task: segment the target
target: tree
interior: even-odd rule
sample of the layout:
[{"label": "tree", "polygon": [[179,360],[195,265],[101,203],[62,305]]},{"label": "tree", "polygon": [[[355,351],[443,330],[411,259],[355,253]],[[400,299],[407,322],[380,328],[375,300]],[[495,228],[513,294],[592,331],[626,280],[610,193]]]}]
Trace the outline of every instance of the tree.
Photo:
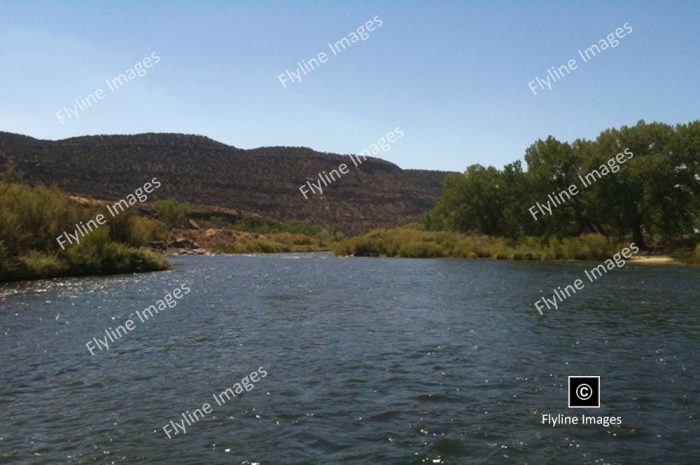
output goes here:
[{"label": "tree", "polygon": [[[640,122],[634,126],[603,131],[595,140],[577,140],[572,143],[561,142],[552,137],[534,142],[525,152],[527,171],[523,171],[520,161],[505,166],[503,170],[477,165],[470,166],[463,175],[450,175],[446,179],[441,196],[436,200],[434,209],[424,216],[424,224],[430,229],[444,229],[510,237],[535,236],[576,236],[591,232],[618,239],[629,236],[641,248],[646,248],[649,242],[672,240],[693,232],[692,228],[700,226],[700,120],[674,127],[665,124]],[[532,217],[527,210],[538,202],[544,204],[574,184],[578,193],[565,196],[567,200],[548,205],[553,212]],[[580,178],[591,176],[585,184]]]}]

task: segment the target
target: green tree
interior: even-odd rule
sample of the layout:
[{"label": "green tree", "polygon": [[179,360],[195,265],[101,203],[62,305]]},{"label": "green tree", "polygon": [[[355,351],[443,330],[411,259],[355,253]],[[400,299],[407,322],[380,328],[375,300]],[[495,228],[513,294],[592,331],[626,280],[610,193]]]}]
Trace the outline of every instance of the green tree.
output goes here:
[{"label": "green tree", "polygon": [[690,228],[691,209],[692,199],[690,193],[692,186],[688,184],[689,180],[679,170],[679,161],[671,150],[673,140],[675,136],[674,130],[670,125],[640,121],[636,126],[604,131],[597,139],[597,162],[602,163],[627,148],[635,155],[622,166],[618,173],[607,176],[593,187],[599,209],[606,211],[609,224],[618,235],[631,234],[636,244],[642,248],[647,248],[648,240],[653,237],[669,239]]},{"label": "green tree", "polygon": [[453,230],[465,232],[475,232],[491,235],[502,234],[505,229],[504,211],[506,199],[505,192],[506,186],[501,173],[494,167],[486,168],[480,165],[473,165],[468,167],[464,175],[451,175],[447,177],[443,194],[436,202],[436,213],[427,217],[426,221],[430,227],[438,226]]},{"label": "green tree", "polygon": [[[511,237],[540,236],[545,238],[597,233],[614,240],[630,237],[642,248],[653,242],[670,241],[693,234],[693,227],[700,227],[700,120],[674,127],[665,124],[640,122],[636,125],[603,131],[596,140],[577,140],[572,143],[561,142],[552,137],[534,142],[525,152],[526,172],[518,162],[507,165],[501,170],[474,165],[470,166],[463,175],[451,175],[446,178],[441,196],[436,200],[434,208],[423,217],[424,226],[432,230],[449,230]],[[538,212],[535,219],[527,210],[537,202],[545,204],[550,197],[566,197],[566,201],[552,205],[552,214]],[[561,196],[572,185],[576,186],[578,194]],[[585,186],[580,178],[595,172],[601,174],[589,179]]]}]

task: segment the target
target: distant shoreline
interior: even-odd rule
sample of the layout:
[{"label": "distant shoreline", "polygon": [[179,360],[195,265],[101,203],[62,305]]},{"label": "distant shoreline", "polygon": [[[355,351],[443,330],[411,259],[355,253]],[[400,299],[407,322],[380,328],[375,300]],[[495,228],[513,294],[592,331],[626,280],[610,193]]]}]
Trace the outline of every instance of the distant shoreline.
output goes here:
[{"label": "distant shoreline", "polygon": [[670,256],[666,255],[652,255],[650,256],[642,256],[634,257],[629,261],[637,264],[654,265],[684,265],[684,263],[675,259]]},{"label": "distant shoreline", "polygon": [[[366,258],[389,259],[415,259],[419,260],[428,259],[477,260],[499,261],[563,263],[586,263],[594,261],[590,259],[524,259],[485,257],[467,257],[445,256],[424,257],[386,256],[339,255],[328,249],[301,251],[275,252],[244,252],[228,253],[199,249],[195,252],[182,249],[167,252],[161,256],[166,258],[190,256],[258,256],[290,255],[324,253],[332,254],[337,258]],[[41,276],[35,275],[30,277],[24,276],[3,277],[0,285],[7,283],[27,282],[52,279],[102,277],[167,271],[171,268],[156,270],[128,271],[113,273],[67,273]],[[692,264],[684,263],[666,255],[634,257],[627,261],[633,264],[655,266],[692,266]]]}]

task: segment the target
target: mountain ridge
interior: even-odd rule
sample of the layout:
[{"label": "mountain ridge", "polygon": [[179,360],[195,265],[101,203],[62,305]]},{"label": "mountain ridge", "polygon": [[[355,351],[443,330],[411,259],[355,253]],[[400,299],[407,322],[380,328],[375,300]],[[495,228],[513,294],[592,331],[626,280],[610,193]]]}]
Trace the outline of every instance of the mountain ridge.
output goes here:
[{"label": "mountain ridge", "polygon": [[[353,166],[348,155],[320,152],[307,147],[263,147],[243,149],[228,145],[201,135],[173,133],[145,133],[129,135],[101,135],[81,136],[58,140],[45,140],[8,132],[0,132],[0,162],[4,167],[11,159],[30,184],[52,184],[72,194],[108,200],[119,199],[154,176],[164,183],[155,198],[175,198],[182,201],[250,211],[281,220],[305,220],[322,225],[335,225],[343,232],[356,233],[379,227],[392,227],[414,221],[431,208],[433,200],[439,195],[447,172],[409,169],[404,170],[395,164],[376,157],[369,157],[357,167]],[[346,163],[351,171],[329,186],[324,186],[324,194],[304,199],[298,188],[308,180],[316,179],[319,173],[336,168],[341,163]]]}]

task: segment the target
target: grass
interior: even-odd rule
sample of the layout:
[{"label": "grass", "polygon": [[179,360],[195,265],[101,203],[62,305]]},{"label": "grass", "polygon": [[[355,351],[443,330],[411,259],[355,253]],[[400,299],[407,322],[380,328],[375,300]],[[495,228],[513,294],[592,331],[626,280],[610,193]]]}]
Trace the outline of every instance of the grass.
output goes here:
[{"label": "grass", "polygon": [[687,249],[681,249],[676,251],[671,254],[672,257],[677,260],[686,264],[696,265],[700,265],[700,242],[693,248]]},{"label": "grass", "polygon": [[207,245],[208,249],[215,253],[227,253],[231,254],[242,253],[272,253],[295,252],[310,252],[315,251],[328,250],[328,245],[321,239],[303,234],[297,233],[287,233],[289,232],[264,234],[237,232],[223,240],[214,240]]},{"label": "grass", "polygon": [[215,253],[239,254],[246,253],[275,253],[325,251],[330,250],[330,245],[338,235],[334,228],[322,228],[307,222],[291,220],[283,222],[256,215],[250,215],[233,222],[228,222],[221,218],[214,217],[207,220],[199,220],[202,229],[195,231],[181,231],[181,234],[191,239],[205,249]]},{"label": "grass", "polygon": [[586,234],[572,238],[553,238],[549,240],[531,237],[514,240],[496,237],[473,235],[443,231],[426,231],[415,225],[392,229],[381,229],[334,243],[333,250],[338,255],[347,256],[396,257],[423,258],[442,257],[471,258],[486,258],[520,260],[597,260],[609,258],[627,244],[616,244],[599,234]]}]

